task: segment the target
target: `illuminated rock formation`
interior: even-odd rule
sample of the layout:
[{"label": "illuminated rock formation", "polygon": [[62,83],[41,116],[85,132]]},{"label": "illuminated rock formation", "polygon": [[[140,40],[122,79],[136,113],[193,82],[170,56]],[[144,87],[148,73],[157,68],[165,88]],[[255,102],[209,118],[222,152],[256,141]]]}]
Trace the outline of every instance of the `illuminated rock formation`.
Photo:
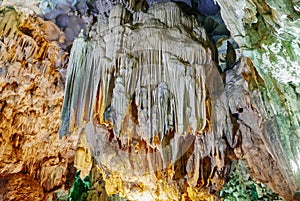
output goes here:
[{"label": "illuminated rock formation", "polygon": [[[15,4],[1,9],[0,24],[0,185],[0,200],[102,200],[123,198],[130,200],[205,200],[234,199],[238,200],[277,199],[277,194],[268,195],[258,190],[269,187],[287,201],[297,199],[300,187],[299,102],[299,2],[295,0],[285,2],[261,0],[218,1],[209,0],[194,2],[188,1],[160,3],[151,0],[149,9],[144,1],[114,1],[106,0],[84,1],[22,1],[4,0],[3,5]],[[238,189],[233,185],[242,185]],[[242,180],[239,175],[246,176]]]},{"label": "illuminated rock formation", "polygon": [[103,172],[108,194],[119,193],[133,200],[147,196],[152,200],[176,200],[188,197],[193,200],[210,199],[217,196],[229,174],[232,160],[246,158],[256,179],[266,183],[285,198],[290,200],[297,187],[284,145],[280,138],[280,131],[275,129],[278,124],[267,95],[262,93],[266,88],[264,81],[257,72],[249,58],[241,57],[239,62],[234,64],[226,73],[225,90],[210,49],[205,46],[207,39],[205,33],[193,18],[185,16],[173,2],[167,4],[154,4],[146,13],[142,12],[131,14],[123,7],[119,5],[112,8],[107,26],[102,26],[91,39],[78,38],[74,43],[70,61],[62,118],[63,122],[60,134],[68,134],[71,126],[71,132],[80,125],[95,158]]},{"label": "illuminated rock formation", "polygon": [[0,34],[1,42],[0,63],[1,67],[0,88],[1,93],[0,100],[0,139],[1,143],[0,162],[0,168],[1,200],[44,200],[48,197],[55,197],[58,189],[66,189],[65,193],[68,197],[68,190],[72,184],[75,175],[74,162],[74,157],[77,140],[76,135],[59,141],[57,135],[60,124],[59,120],[63,98],[64,80],[62,74],[65,70],[68,57],[67,53],[60,48],[59,40],[63,36],[55,25],[51,22],[47,22],[36,16],[26,17],[12,8],[3,8],[1,12],[0,25],[1,29]]},{"label": "illuminated rock formation", "polygon": [[[167,4],[156,4],[146,13],[140,12],[135,15],[132,24],[126,24],[131,17],[124,7],[118,6],[112,8],[108,26],[102,27],[99,34],[94,38],[87,40],[80,38],[74,42],[70,58],[66,92],[62,114],[63,121],[60,135],[68,134],[70,123],[72,129],[82,125],[89,144],[100,167],[104,167],[108,177],[106,186],[110,195],[119,191],[115,183],[119,183],[124,190],[119,192],[134,200],[139,196],[142,187],[153,199],[170,200],[177,200],[186,192],[189,185],[191,189],[199,185],[215,192],[221,189],[222,184],[214,171],[218,171],[222,174],[228,174],[227,156],[222,153],[227,149],[227,145],[215,146],[215,138],[223,138],[207,123],[214,120],[209,117],[210,113],[211,98],[217,99],[223,89],[223,84],[217,68],[212,60],[211,50],[203,45],[206,40],[205,30],[198,26],[195,19],[186,17],[174,3]],[[204,168],[207,173],[203,175],[194,174],[195,168]],[[220,147],[222,155],[216,160],[213,156],[214,152],[219,152]],[[196,196],[202,197],[209,196],[204,190],[201,194]],[[130,187],[133,182],[140,186]],[[216,180],[212,187],[210,180]],[[200,144],[207,144],[207,149]]]}]

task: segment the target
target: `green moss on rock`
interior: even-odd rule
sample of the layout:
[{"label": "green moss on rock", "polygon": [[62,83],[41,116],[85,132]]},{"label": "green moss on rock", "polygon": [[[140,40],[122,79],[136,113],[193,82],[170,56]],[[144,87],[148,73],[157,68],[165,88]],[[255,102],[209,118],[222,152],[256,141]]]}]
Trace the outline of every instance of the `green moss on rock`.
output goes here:
[{"label": "green moss on rock", "polygon": [[226,201],[267,201],[271,200],[274,201],[278,200],[278,201],[283,199],[279,197],[279,196],[266,186],[252,179],[250,175],[248,166],[247,166],[246,162],[241,160],[242,161],[239,161],[235,168],[232,172],[228,181],[223,188],[220,194],[221,200]]},{"label": "green moss on rock", "polygon": [[77,171],[76,174],[75,180],[70,190],[69,201],[83,201],[87,199],[88,193],[90,189],[89,175],[82,180],[80,177],[80,171]]}]

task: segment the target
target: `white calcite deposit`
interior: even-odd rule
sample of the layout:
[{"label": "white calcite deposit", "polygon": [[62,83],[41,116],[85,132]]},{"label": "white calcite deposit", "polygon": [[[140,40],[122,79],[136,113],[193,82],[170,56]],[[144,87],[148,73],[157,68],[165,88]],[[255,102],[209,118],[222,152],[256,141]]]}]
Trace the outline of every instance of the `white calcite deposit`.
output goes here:
[{"label": "white calcite deposit", "polygon": [[[269,186],[286,198],[290,198],[296,190],[296,184],[290,168],[290,163],[285,156],[295,159],[287,153],[289,143],[283,143],[280,131],[275,129],[278,122],[274,117],[275,112],[265,92],[265,84],[249,58],[242,57],[227,70],[224,85],[214,60],[215,56],[207,45],[209,41],[204,30],[197,22],[193,16],[186,16],[175,3],[154,3],[147,12],[137,11],[128,11],[123,5],[116,5],[111,9],[108,24],[93,27],[86,37],[82,35],[74,41],[69,61],[62,115],[62,124],[59,137],[75,132],[81,133],[86,139],[91,152],[104,176],[107,194],[119,193],[131,200],[143,199],[146,195],[149,199],[168,200],[179,200],[187,196],[193,200],[212,200],[218,194],[231,170],[232,162],[242,158],[246,159],[255,177],[260,181],[269,181]],[[244,43],[245,30],[239,25],[227,27],[240,38],[232,36],[240,45]],[[91,167],[83,164],[77,159],[77,167]],[[243,16],[248,18],[247,24],[251,21],[250,16]],[[221,9],[225,5],[220,2]],[[84,168],[83,172],[90,172]]]},{"label": "white calcite deposit", "polygon": [[[86,124],[85,131],[88,141],[99,165],[109,172],[113,172],[112,180],[121,175],[126,190],[126,182],[143,182],[146,178],[151,180],[145,185],[153,193],[160,189],[159,178],[154,175],[160,173],[163,185],[175,167],[175,162],[182,157],[193,144],[194,136],[200,137],[197,142],[201,144],[205,141],[214,141],[213,136],[203,139],[199,136],[204,134],[210,120],[210,108],[208,100],[218,98],[223,91],[223,83],[212,57],[212,51],[204,45],[207,40],[204,29],[199,26],[193,17],[188,17],[174,3],[154,4],[147,13],[139,12],[132,16],[123,6],[118,5],[111,9],[108,25],[97,30],[99,32],[90,39],[86,39],[82,36],[74,41],[69,63],[66,90],[62,115],[62,125],[59,136],[66,134],[78,126]],[[208,146],[207,151],[201,151],[204,147],[195,149],[198,162],[202,158],[207,157],[214,145],[208,142],[212,147]],[[220,156],[219,162],[215,161],[209,162],[213,166],[220,165],[220,171],[224,164],[225,156]],[[188,182],[195,187],[200,176],[191,174]],[[193,168],[193,159],[191,158],[189,171],[194,171],[200,164]],[[114,140],[109,139],[108,129],[112,131]],[[127,195],[133,195],[137,191],[127,187],[133,191]],[[184,182],[184,173],[178,179]],[[221,145],[222,153],[227,145]],[[176,199],[180,196],[179,192],[174,195]],[[120,147],[115,147],[118,140]],[[178,167],[185,168],[180,163]],[[171,195],[165,195],[168,200]],[[170,189],[174,189],[171,184]],[[162,195],[158,198],[163,199]],[[171,172],[167,171],[169,167]]]}]

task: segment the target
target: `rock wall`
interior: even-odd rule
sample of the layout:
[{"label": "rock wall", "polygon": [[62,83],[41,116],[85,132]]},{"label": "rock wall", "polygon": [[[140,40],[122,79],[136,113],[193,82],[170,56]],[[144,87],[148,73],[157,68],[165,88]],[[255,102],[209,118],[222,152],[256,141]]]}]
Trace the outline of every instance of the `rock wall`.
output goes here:
[{"label": "rock wall", "polygon": [[[51,197],[55,197],[58,192],[64,189],[68,190],[72,184],[75,176],[74,157],[77,141],[76,136],[59,140],[57,135],[60,125],[60,117],[64,88],[64,79],[62,75],[65,70],[69,55],[60,46],[64,36],[53,22],[45,21],[37,16],[26,16],[12,8],[1,9],[0,31],[1,44],[0,63],[1,67],[0,88],[1,93],[0,100],[0,138],[1,146],[0,159],[1,200],[45,200]],[[61,192],[68,196],[68,191]]]},{"label": "rock wall", "polygon": [[[289,166],[292,174],[296,181],[298,190],[300,181],[299,168],[299,158],[300,154],[299,149],[299,97],[299,69],[300,65],[299,60],[300,52],[299,45],[300,41],[299,34],[299,15],[299,1],[239,1],[239,5],[234,2],[224,1],[220,0],[221,14],[232,36],[239,44],[242,48],[245,55],[251,58],[257,71],[264,81],[264,89],[260,89],[263,93],[262,97],[267,109],[262,118],[272,123],[276,129],[271,131],[274,135],[268,136],[273,144],[281,144],[280,149],[283,151],[278,151],[282,157],[277,159],[285,166]],[[241,5],[245,8],[242,10],[235,8]]]}]

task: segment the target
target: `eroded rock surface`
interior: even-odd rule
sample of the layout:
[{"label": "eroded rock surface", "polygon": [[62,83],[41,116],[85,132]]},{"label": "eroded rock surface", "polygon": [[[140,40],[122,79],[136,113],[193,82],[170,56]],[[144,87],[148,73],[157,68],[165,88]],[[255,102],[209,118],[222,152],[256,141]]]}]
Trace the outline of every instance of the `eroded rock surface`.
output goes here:
[{"label": "eroded rock surface", "polygon": [[240,135],[242,141],[241,156],[246,159],[254,177],[259,181],[269,186],[287,200],[292,200],[293,193],[296,191],[297,185],[287,158],[288,154],[283,147],[284,145],[280,138],[280,132],[278,127],[278,123],[273,115],[273,109],[265,103],[268,103],[267,97],[262,93],[265,86],[263,79],[258,74],[249,58],[241,58],[241,60],[233,69],[228,72],[226,79],[226,85],[225,92],[228,99],[228,103],[234,125],[236,131],[233,135]]},{"label": "eroded rock surface", "polygon": [[[269,1],[265,0],[253,1],[230,1],[217,0],[221,8],[221,13],[227,27],[231,32],[232,36],[242,48],[244,54],[251,58],[258,73],[264,81],[264,88],[258,87],[262,92],[262,97],[267,112],[262,112],[262,119],[267,120],[266,128],[275,128],[268,133],[276,133],[266,137],[273,140],[272,144],[276,144],[274,151],[280,153],[285,152],[278,159],[283,166],[287,165],[291,169],[286,171],[292,173],[292,177],[296,180],[296,188],[300,189],[300,151],[299,147],[300,141],[300,132],[299,127],[300,123],[299,108],[299,76],[300,60],[298,59],[300,55],[299,43],[300,43],[299,32],[300,15],[299,12],[299,1],[287,0],[289,1]],[[240,7],[244,9],[236,9]]]},{"label": "eroded rock surface", "polygon": [[0,143],[1,147],[0,156],[0,174],[2,186],[1,193],[3,200],[44,200],[58,189],[69,189],[73,181],[75,172],[74,167],[74,157],[77,139],[75,135],[67,139],[59,140],[57,134],[60,124],[59,120],[63,98],[64,82],[63,72],[69,55],[60,48],[63,41],[63,36],[55,24],[43,20],[36,16],[25,17],[19,12],[10,7],[1,10],[0,24],[1,28],[0,35],[1,40],[0,51],[0,63],[1,67],[0,76],[0,89],[1,93],[0,100]]},{"label": "eroded rock surface", "polygon": [[26,174],[18,173],[16,173],[0,179],[0,185],[1,189],[0,192],[0,196],[1,200],[16,200],[20,201],[25,200],[33,200],[42,201],[44,197],[44,192],[42,187],[37,180]]}]

